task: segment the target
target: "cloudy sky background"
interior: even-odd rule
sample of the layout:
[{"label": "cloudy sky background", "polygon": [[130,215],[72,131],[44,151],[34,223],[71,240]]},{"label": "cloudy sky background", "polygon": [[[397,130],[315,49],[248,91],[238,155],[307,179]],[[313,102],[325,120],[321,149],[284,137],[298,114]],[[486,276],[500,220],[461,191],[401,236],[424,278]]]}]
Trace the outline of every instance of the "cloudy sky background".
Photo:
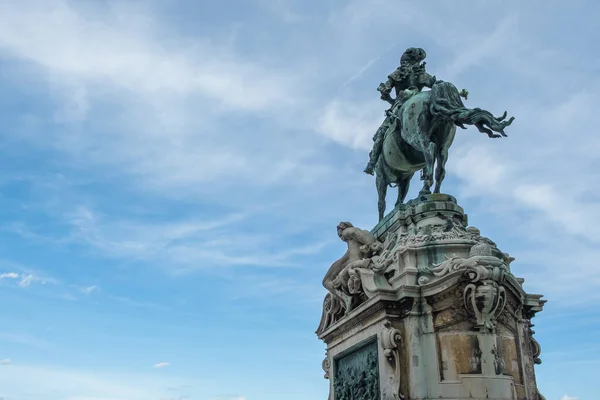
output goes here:
[{"label": "cloudy sky background", "polygon": [[[345,251],[334,230],[341,219],[369,229],[377,219],[374,179],[362,173],[373,134],[386,108],[374,88],[396,67],[402,50],[413,45],[427,49],[429,72],[470,90],[468,105],[484,107],[499,116],[505,110],[517,118],[504,140],[491,140],[473,128],[460,132],[452,149],[443,191],[455,195],[469,214],[470,222],[516,258],[512,271],[526,279],[526,290],[545,294],[549,302],[535,322],[544,364],[537,367],[538,385],[548,400],[596,399],[596,370],[600,362],[600,267],[600,202],[599,173],[600,135],[597,122],[600,61],[598,52],[600,8],[595,1],[476,1],[321,0],[125,1],[3,0],[0,9],[0,398],[16,400],[151,400],[166,399],[231,400],[300,400],[326,398],[328,388],[320,367],[325,347],[314,335],[321,311],[323,273]],[[410,196],[420,188],[415,180]]]}]

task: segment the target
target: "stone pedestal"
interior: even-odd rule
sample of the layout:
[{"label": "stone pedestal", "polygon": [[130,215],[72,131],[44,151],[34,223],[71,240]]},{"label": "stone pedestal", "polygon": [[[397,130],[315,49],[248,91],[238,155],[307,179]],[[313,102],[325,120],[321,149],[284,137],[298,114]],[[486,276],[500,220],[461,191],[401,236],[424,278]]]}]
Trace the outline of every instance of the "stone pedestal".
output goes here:
[{"label": "stone pedestal", "polygon": [[[510,269],[511,257],[498,249],[494,242],[480,235],[479,229],[467,226],[467,216],[452,196],[436,194],[424,196],[397,207],[371,231],[374,243],[362,243],[363,257],[359,260],[346,256],[336,263],[349,263],[348,274],[325,299],[323,315],[317,334],[327,345],[327,354],[322,366],[330,383],[329,400],[453,399],[543,400],[536,387],[534,364],[539,363],[540,347],[533,337],[531,319],[545,304],[540,295],[526,294],[522,287],[523,280],[514,276]],[[350,244],[351,240],[339,235]]]}]

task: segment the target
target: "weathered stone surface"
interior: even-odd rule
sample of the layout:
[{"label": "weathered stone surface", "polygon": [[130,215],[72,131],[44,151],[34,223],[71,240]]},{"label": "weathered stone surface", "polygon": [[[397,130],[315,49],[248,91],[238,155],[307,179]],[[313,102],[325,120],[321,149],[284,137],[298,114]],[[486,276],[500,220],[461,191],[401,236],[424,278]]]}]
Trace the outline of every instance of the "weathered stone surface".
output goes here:
[{"label": "weathered stone surface", "polygon": [[351,349],[366,343],[376,343],[379,380],[379,395],[382,400],[395,399],[462,399],[541,400],[535,381],[534,365],[540,362],[540,346],[533,338],[531,319],[542,309],[545,302],[540,295],[527,294],[522,287],[523,280],[515,277],[509,267],[514,259],[499,249],[493,241],[481,235],[480,230],[469,226],[463,210],[452,196],[432,193],[398,206],[369,232],[373,239],[354,262],[348,284],[356,299],[352,309],[344,312],[330,308],[331,296],[325,301],[322,319],[317,334],[327,345],[327,373],[331,387],[329,400],[356,400],[364,397],[342,397],[335,389],[338,360]]}]

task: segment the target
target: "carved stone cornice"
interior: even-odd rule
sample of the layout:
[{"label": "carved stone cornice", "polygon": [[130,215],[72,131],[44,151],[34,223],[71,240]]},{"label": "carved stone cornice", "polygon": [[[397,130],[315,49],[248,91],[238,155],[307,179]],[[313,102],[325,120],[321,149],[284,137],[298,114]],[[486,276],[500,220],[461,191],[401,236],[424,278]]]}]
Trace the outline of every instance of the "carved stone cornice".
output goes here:
[{"label": "carved stone cornice", "polygon": [[319,338],[328,342],[335,340],[336,338],[345,334],[362,325],[366,321],[372,318],[372,317],[386,308],[386,303],[381,301],[374,301],[362,305],[359,309],[354,310],[348,318],[343,318],[339,321],[331,326],[327,329],[319,334]]}]

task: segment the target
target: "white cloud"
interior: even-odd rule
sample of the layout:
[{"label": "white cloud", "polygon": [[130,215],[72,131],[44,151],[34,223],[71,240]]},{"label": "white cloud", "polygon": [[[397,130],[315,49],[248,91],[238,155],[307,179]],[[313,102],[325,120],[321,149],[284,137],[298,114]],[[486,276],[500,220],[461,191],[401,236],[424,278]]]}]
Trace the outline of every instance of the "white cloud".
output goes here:
[{"label": "white cloud", "polygon": [[234,395],[225,395],[221,396],[218,396],[212,399],[213,400],[246,400],[246,397],[242,396]]},{"label": "white cloud", "polygon": [[[205,41],[196,41],[193,47],[181,45],[175,49],[170,49],[160,41],[158,22],[146,10],[120,7],[113,3],[108,12],[103,14],[98,9],[86,10],[82,7],[75,9],[66,1],[33,1],[14,3],[3,3],[0,9],[1,21],[0,42],[5,52],[22,59],[31,60],[53,72],[55,79],[68,78],[71,83],[74,79],[91,80],[99,83],[107,80],[113,84],[144,96],[148,95],[159,96],[169,93],[183,95],[197,92],[217,101],[230,109],[259,110],[277,104],[287,103],[292,97],[287,96],[288,80],[272,71],[266,72],[262,66],[238,59],[225,47]],[[90,23],[87,18],[94,13],[94,23]],[[237,92],[245,95],[231,95]]]},{"label": "white cloud", "polygon": [[22,332],[10,332],[4,329],[0,333],[0,342],[7,342],[13,344],[22,345],[42,350],[47,350],[51,348],[51,345],[46,341],[30,334]]},{"label": "white cloud", "polygon": [[[0,273],[0,284],[5,279],[17,280],[16,284],[21,287],[26,288],[35,282],[39,283],[43,285],[50,284],[56,286],[61,285],[61,282],[57,279],[45,273],[45,272],[4,259],[0,259],[0,267],[14,270],[20,272],[14,272]],[[19,235],[24,234],[22,231],[17,231]]]},{"label": "white cloud", "polygon": [[[35,65],[41,79],[47,79],[56,96],[58,107],[54,117],[57,121],[80,122],[85,119],[95,121],[95,105],[108,97],[111,104],[120,104],[124,112],[109,120],[94,135],[87,135],[76,129],[65,129],[42,140],[38,137],[29,138],[34,144],[66,152],[74,165],[110,166],[135,177],[142,183],[159,191],[175,187],[188,191],[201,190],[201,183],[237,180],[248,185],[280,178],[292,158],[297,160],[302,156],[291,145],[287,147],[280,136],[277,141],[262,136],[258,143],[245,132],[222,126],[224,121],[250,113],[254,115],[287,115],[302,98],[303,85],[298,82],[299,66],[287,69],[271,66],[269,60],[251,59],[237,55],[231,44],[200,38],[191,43],[177,35],[165,36],[166,31],[148,10],[112,3],[105,9],[86,10],[85,6],[74,7],[69,1],[34,1],[0,4],[0,54]],[[286,157],[279,157],[283,148],[290,154]]]},{"label": "white cloud", "polygon": [[17,279],[19,278],[19,274],[14,272],[10,272],[6,273],[1,273],[0,276],[0,281],[2,281],[4,279]]},{"label": "white cloud", "polygon": [[565,395],[561,397],[561,400],[577,400],[580,398],[576,397],[574,397],[567,395]]},{"label": "white cloud", "polygon": [[[106,373],[98,371],[89,372],[80,370],[65,369],[58,366],[41,366],[16,364],[4,370],[0,375],[0,386],[5,396],[11,398],[36,398],[44,399],[49,397],[64,399],[84,399],[97,400],[101,399],[122,400],[145,400],[159,398],[162,393],[169,393],[165,388],[189,385],[192,381],[167,377],[160,377],[155,375]],[[33,381],[37,385],[30,385]]]},{"label": "white cloud", "polygon": [[31,274],[30,274],[23,277],[22,278],[18,284],[20,286],[24,288],[26,288],[30,286],[31,284],[35,279],[35,277]]},{"label": "white cloud", "polygon": [[94,396],[71,396],[65,399],[66,400],[128,400],[127,398],[119,397],[108,397],[100,396],[102,397]]},{"label": "white cloud", "polygon": [[39,282],[45,285],[47,282],[44,278],[37,277],[32,274],[21,274],[13,272],[5,273],[0,274],[0,282],[5,279],[19,279],[17,285],[23,288],[28,288],[34,282]]},{"label": "white cloud", "polygon": [[471,36],[469,39],[474,40],[467,46],[463,45],[452,61],[447,66],[440,68],[442,75],[448,80],[453,80],[463,73],[474,67],[496,59],[515,50],[515,44],[519,43],[518,31],[517,29],[519,18],[515,15],[508,15],[503,18],[492,28],[493,30],[475,39],[470,35],[463,36]]},{"label": "white cloud", "polygon": [[155,363],[154,368],[162,368],[170,366],[170,363],[168,362],[161,362],[156,364]]},{"label": "white cloud", "polygon": [[[65,245],[74,244],[84,244],[93,252],[102,257],[133,259],[164,263],[171,272],[183,271],[192,269],[209,268],[215,265],[225,266],[246,265],[267,267],[290,266],[293,258],[310,256],[320,253],[330,242],[316,237],[312,242],[274,250],[266,250],[266,246],[277,240],[284,241],[286,237],[275,239],[268,233],[244,234],[242,232],[249,219],[261,219],[265,211],[260,207],[251,210],[223,215],[218,218],[204,220],[181,218],[181,221],[149,221],[142,219],[129,219],[103,214],[86,207],[81,206],[65,215],[71,230],[65,236],[49,238],[50,243]],[[87,295],[100,289],[95,285],[77,289]],[[37,233],[28,232],[26,238],[40,238]],[[26,281],[27,284],[39,279],[34,276]],[[282,225],[280,235],[285,230]]]},{"label": "white cloud", "polygon": [[358,104],[346,101],[334,100],[326,106],[324,111],[315,129],[318,132],[336,142],[354,149],[369,150],[372,146],[372,138],[379,125],[383,122],[384,116],[384,110],[379,103]]},{"label": "white cloud", "polygon": [[89,295],[93,293],[93,292],[98,290],[98,286],[97,286],[93,285],[95,286],[89,286],[81,288],[82,293]]},{"label": "white cloud", "polygon": [[12,361],[9,359],[0,359],[0,365],[8,365],[12,364]]}]

